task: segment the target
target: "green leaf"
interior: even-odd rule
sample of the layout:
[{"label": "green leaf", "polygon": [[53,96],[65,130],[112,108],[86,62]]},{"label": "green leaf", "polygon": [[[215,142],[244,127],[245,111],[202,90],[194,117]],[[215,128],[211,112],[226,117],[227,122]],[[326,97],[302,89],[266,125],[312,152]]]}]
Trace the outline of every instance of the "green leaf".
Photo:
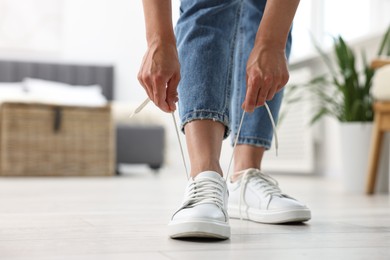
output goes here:
[{"label": "green leaf", "polygon": [[321,108],[312,118],[310,122],[310,125],[313,125],[314,124],[320,119],[324,116],[330,113],[329,112],[326,108]]},{"label": "green leaf", "polygon": [[[357,69],[356,55],[350,46],[345,41],[341,35],[333,38],[334,43],[333,47],[335,62],[333,62],[327,54],[315,42],[315,46],[327,68],[327,73],[313,78],[306,83],[291,86],[285,93],[285,104],[289,105],[310,100],[315,106],[313,109],[315,112],[310,124],[314,124],[324,116],[331,116],[336,118],[340,121],[373,121],[373,111],[372,109],[373,99],[370,94],[370,90],[372,85],[372,80],[375,72],[368,63],[365,52],[361,50],[361,56],[363,65],[363,69]],[[381,51],[390,50],[390,26],[384,38],[383,42],[389,41],[380,47]]]},{"label": "green leaf", "polygon": [[314,38],[312,34],[311,36],[313,43],[314,41],[314,46],[317,51],[320,55],[325,64],[333,76],[337,75],[337,73],[333,66],[332,62],[328,56],[322,49],[319,45],[317,41]]},{"label": "green leaf", "polygon": [[385,55],[390,56],[390,26],[389,26],[381,41],[380,46],[377,53],[377,56]]}]

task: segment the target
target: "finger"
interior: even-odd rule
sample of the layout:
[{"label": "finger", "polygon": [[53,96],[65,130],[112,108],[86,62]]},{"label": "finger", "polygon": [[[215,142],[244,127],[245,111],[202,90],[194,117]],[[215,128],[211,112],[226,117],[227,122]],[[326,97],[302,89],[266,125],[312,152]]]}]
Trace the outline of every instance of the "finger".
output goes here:
[{"label": "finger", "polygon": [[263,106],[265,102],[268,92],[268,89],[262,86],[259,91],[258,94],[256,103],[256,107]]},{"label": "finger", "polygon": [[166,101],[166,87],[167,81],[162,75],[158,74],[155,74],[153,78],[153,100],[156,105],[162,110],[165,112],[170,112],[169,106],[168,105]]},{"label": "finger", "polygon": [[145,90],[149,98],[149,99],[153,101],[153,86],[151,82],[150,77],[148,75],[144,74],[141,78],[140,82],[143,87]]},{"label": "finger", "polygon": [[175,104],[178,100],[178,96],[177,89],[180,79],[180,74],[176,75],[175,75],[168,81],[167,88],[167,96],[166,101],[168,104],[172,112],[176,110],[176,106]]},{"label": "finger", "polygon": [[277,81],[276,88],[274,95],[284,88],[288,81],[289,77],[288,71],[287,73],[282,75],[279,79],[279,81]]},{"label": "finger", "polygon": [[277,91],[278,88],[273,87],[275,88],[270,89],[267,95],[266,100],[268,101],[272,100]]},{"label": "finger", "polygon": [[273,81],[272,76],[268,75],[266,75],[265,77],[264,75],[262,82],[261,87],[258,94],[257,100],[256,107],[263,106],[266,100],[267,96],[269,92],[272,87]]},{"label": "finger", "polygon": [[145,63],[146,57],[147,55],[145,54],[142,60],[141,66],[137,76],[139,82],[144,89],[147,94],[150,100],[151,99],[152,101],[152,94],[150,90],[151,88],[151,84],[146,82],[148,81],[147,78],[149,77],[147,73],[146,74],[144,69],[145,67]]},{"label": "finger", "polygon": [[255,108],[258,95],[259,87],[259,77],[248,77],[247,82],[247,91],[245,99],[243,106],[243,109],[247,112],[253,112]]},{"label": "finger", "polygon": [[278,81],[274,79],[273,86],[269,89],[266,99],[268,101],[272,100],[275,95],[280,87],[280,82],[278,82]]},{"label": "finger", "polygon": [[281,87],[282,88],[288,83],[290,76],[288,71],[287,69],[285,74],[284,72],[283,75],[281,78],[281,83],[280,81]]},{"label": "finger", "polygon": [[282,76],[277,89],[276,92],[277,92],[284,88],[287,84],[289,80],[289,76],[288,71],[286,74]]},{"label": "finger", "polygon": [[149,98],[150,100],[151,98],[151,94],[149,90],[149,86],[147,85],[146,80],[148,75],[144,72],[144,64],[142,64],[137,76],[137,78],[142,87],[143,87]]},{"label": "finger", "polygon": [[142,77],[142,80],[144,84],[144,88],[145,90],[148,95],[149,99],[153,101],[153,89],[152,74],[150,73],[144,73]]}]

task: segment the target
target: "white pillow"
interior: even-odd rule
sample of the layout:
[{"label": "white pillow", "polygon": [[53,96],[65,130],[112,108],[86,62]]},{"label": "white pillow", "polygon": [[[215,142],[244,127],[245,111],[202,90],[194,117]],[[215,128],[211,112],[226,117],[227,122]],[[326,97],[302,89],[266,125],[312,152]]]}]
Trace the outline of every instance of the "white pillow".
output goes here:
[{"label": "white pillow", "polygon": [[28,96],[26,92],[24,91],[23,86],[21,82],[13,83],[8,83],[0,82],[0,103],[3,102],[9,101],[16,102],[22,101],[24,102],[28,100]]},{"label": "white pillow", "polygon": [[97,85],[85,86],[73,86],[68,84],[38,79],[26,78],[23,82],[24,87],[28,92],[31,97],[35,102],[44,103],[75,106],[89,106],[93,107],[98,106],[103,106],[107,104],[107,100],[102,93],[101,87]]},{"label": "white pillow", "polygon": [[390,101],[390,65],[386,65],[378,69],[375,73],[373,80],[373,85],[371,89],[371,93],[373,97],[377,100],[383,100]]}]

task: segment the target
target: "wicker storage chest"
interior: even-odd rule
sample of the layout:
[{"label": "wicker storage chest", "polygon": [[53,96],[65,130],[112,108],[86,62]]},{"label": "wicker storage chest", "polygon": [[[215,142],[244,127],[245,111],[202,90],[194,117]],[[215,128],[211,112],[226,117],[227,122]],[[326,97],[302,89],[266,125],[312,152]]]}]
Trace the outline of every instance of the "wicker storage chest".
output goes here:
[{"label": "wicker storage chest", "polygon": [[114,174],[114,132],[112,123],[110,106],[96,108],[61,106],[41,104],[13,103],[3,103],[0,107],[0,176],[106,176]]}]

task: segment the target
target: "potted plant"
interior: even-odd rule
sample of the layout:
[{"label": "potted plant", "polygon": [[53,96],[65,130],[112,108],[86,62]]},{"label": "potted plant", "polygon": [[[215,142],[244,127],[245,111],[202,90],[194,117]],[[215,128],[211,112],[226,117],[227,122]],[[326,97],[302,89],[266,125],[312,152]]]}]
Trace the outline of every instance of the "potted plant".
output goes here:
[{"label": "potted plant", "polygon": [[[361,54],[362,62],[362,70],[357,69],[356,60],[356,54],[340,35],[334,38],[334,42],[333,49],[335,57],[334,61],[316,44],[316,48],[325,64],[327,69],[327,73],[314,78],[305,84],[288,86],[285,97],[285,104],[290,104],[304,100],[305,97],[315,101],[313,105],[313,115],[311,119],[312,125],[325,116],[330,116],[336,118],[340,123],[340,135],[341,139],[340,148],[343,166],[343,183],[345,190],[349,191],[362,192],[364,189],[364,184],[367,166],[371,135],[373,116],[373,99],[370,93],[373,78],[375,70],[368,64],[364,50]],[[390,50],[390,26],[382,39],[378,52],[378,56],[389,54]],[[301,91],[305,91],[310,95],[304,95]]]}]

